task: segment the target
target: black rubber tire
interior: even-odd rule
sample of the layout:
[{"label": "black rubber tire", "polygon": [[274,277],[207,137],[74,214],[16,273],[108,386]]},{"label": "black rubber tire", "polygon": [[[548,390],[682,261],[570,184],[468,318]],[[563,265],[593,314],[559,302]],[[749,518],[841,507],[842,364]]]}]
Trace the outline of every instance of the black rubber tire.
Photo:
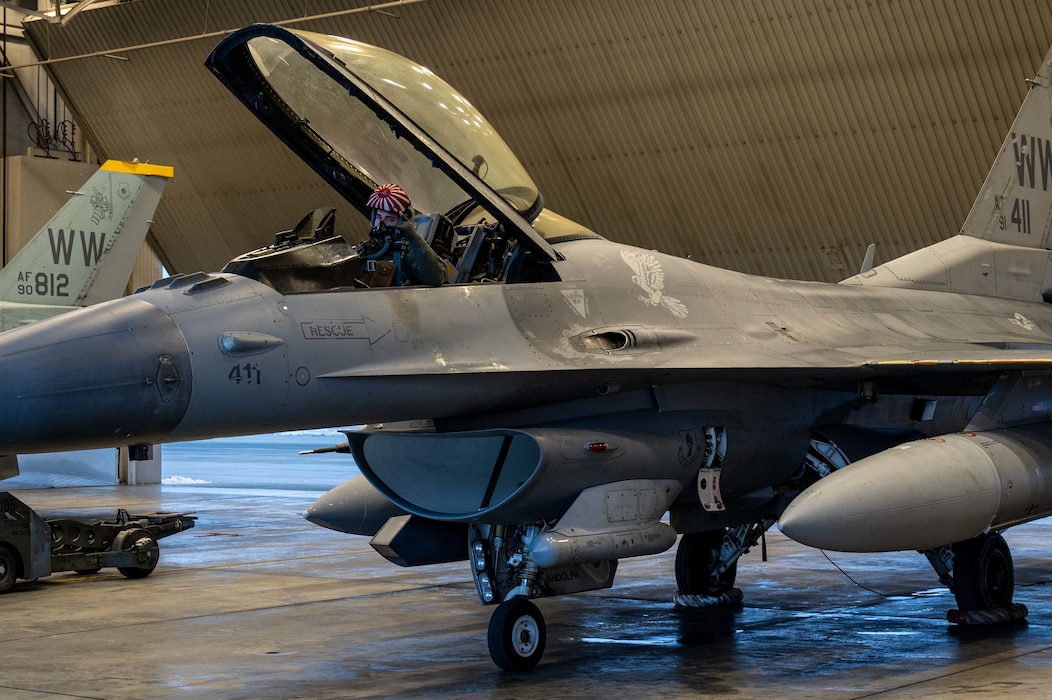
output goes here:
[{"label": "black rubber tire", "polygon": [[524,597],[517,597],[500,604],[491,616],[488,631],[488,643],[491,656],[495,664],[505,671],[525,671],[535,667],[543,654],[546,642],[546,627],[543,617],[536,605]]},{"label": "black rubber tire", "polygon": [[687,533],[681,536],[676,555],[675,568],[676,582],[680,593],[691,595],[718,595],[732,590],[736,577],[737,561],[714,582],[711,576],[711,571],[718,558],[724,538],[724,529],[691,533]]},{"label": "black rubber tire", "polygon": [[139,529],[124,533],[120,545],[120,551],[136,551],[137,566],[127,567],[118,567],[118,571],[124,576],[131,579],[140,579],[149,576],[156,567],[159,559],[159,545],[153,535],[146,530]]},{"label": "black rubber tire", "polygon": [[1009,547],[999,533],[989,533],[954,545],[953,577],[955,597],[959,608],[966,611],[984,610],[994,608],[1004,608],[1011,605],[1014,592],[1014,568]]},{"label": "black rubber tire", "polygon": [[14,553],[4,545],[0,544],[0,594],[6,593],[11,590],[17,580],[18,574],[18,562]]}]

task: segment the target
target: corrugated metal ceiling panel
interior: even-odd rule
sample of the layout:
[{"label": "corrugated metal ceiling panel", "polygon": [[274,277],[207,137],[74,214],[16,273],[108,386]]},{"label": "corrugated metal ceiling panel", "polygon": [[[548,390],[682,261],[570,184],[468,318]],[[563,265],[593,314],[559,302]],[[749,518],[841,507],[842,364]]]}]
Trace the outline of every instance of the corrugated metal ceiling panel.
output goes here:
[{"label": "corrugated metal ceiling panel", "polygon": [[[390,48],[430,66],[465,93],[503,134],[539,183],[549,206],[613,239],[693,257],[703,262],[767,275],[835,281],[855,271],[869,242],[877,242],[880,262],[956,233],[1025,92],[1025,83],[1052,42],[1052,15],[1026,0],[881,2],[632,0],[433,0],[400,7],[396,15],[349,15],[299,24],[302,28],[349,36]],[[126,53],[130,61],[96,58],[53,64],[51,69],[104,157],[143,157],[176,165],[176,176],[158,213],[154,233],[163,258],[176,271],[215,268],[234,255],[262,244],[314,206],[337,203],[325,184],[274,140],[201,65],[217,38],[208,38]],[[84,12],[63,28],[34,23],[28,33],[53,56],[82,54],[353,7],[345,2],[142,0]],[[347,207],[337,217],[346,231],[357,218]]]}]

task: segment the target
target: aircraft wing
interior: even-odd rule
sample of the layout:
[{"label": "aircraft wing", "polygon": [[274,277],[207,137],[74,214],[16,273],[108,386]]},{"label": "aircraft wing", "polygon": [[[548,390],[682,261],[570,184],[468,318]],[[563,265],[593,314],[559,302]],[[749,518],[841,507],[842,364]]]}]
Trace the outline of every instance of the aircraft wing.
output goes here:
[{"label": "aircraft wing", "polygon": [[963,351],[956,353],[920,352],[914,355],[897,358],[888,358],[867,361],[864,366],[884,370],[907,370],[915,369],[927,371],[945,369],[983,369],[995,371],[1010,370],[1052,370],[1052,349],[1032,350],[1015,350],[1007,349],[998,351],[979,350]]}]

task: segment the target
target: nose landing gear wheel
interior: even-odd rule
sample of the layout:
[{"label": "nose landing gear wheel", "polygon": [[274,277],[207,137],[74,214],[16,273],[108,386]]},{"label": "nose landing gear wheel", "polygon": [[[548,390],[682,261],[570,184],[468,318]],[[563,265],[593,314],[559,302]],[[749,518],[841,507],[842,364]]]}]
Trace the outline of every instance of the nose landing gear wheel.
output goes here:
[{"label": "nose landing gear wheel", "polygon": [[491,658],[502,669],[508,671],[524,671],[536,666],[544,651],[546,639],[546,626],[538,607],[524,597],[517,597],[500,604],[491,617],[488,629],[488,642]]}]

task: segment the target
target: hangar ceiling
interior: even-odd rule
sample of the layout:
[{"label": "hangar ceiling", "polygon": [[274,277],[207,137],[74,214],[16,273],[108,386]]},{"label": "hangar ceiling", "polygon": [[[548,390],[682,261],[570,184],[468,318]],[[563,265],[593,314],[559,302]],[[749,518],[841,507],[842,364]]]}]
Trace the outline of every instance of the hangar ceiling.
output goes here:
[{"label": "hangar ceiling", "polygon": [[[738,1],[734,0],[411,0],[363,9],[365,3],[318,0],[138,0],[95,5],[63,25],[30,20],[26,32],[100,156],[174,164],[176,174],[155,217],[151,240],[168,269],[178,272],[217,269],[237,254],[268,243],[313,207],[342,204],[324,182],[283,147],[204,68],[203,61],[223,31],[260,21],[351,37],[407,54],[458,87],[500,131],[538,183],[549,207],[612,239],[742,271],[778,277],[837,281],[856,272],[867,244],[876,241],[878,264],[956,233],[1026,91],[1026,83],[1052,43],[1052,12],[1031,0]],[[342,206],[337,217],[341,231],[358,237],[364,224],[349,206]]]}]

